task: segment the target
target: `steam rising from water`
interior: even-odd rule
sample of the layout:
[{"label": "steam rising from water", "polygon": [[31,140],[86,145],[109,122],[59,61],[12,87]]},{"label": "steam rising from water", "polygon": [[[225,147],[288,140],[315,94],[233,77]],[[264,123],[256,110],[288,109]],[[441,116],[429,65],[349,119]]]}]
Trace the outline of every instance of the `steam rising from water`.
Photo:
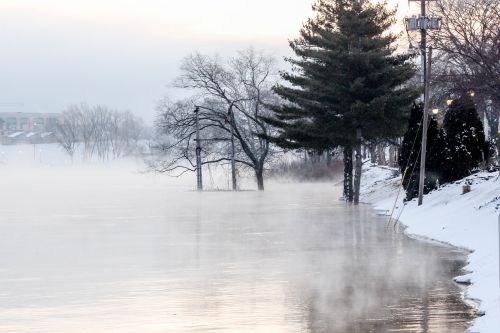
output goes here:
[{"label": "steam rising from water", "polygon": [[41,332],[209,332],[226,330],[232,332],[464,332],[472,314],[460,301],[460,292],[449,280],[461,266],[462,253],[413,241],[385,227],[385,219],[376,216],[369,207],[354,207],[338,201],[339,191],[330,184],[271,184],[265,192],[193,192],[191,180],[177,179],[132,173],[128,168],[102,169],[74,167],[37,169],[2,169],[0,200],[0,332],[20,331]]}]

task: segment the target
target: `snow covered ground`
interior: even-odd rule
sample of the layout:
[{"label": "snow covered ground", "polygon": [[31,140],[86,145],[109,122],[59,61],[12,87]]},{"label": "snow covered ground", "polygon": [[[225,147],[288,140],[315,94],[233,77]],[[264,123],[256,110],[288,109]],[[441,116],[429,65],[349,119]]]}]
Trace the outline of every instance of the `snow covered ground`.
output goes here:
[{"label": "snow covered ground", "polygon": [[[464,295],[466,300],[478,307],[479,313],[484,315],[475,320],[470,332],[493,333],[500,333],[500,278],[499,274],[500,208],[500,177],[498,172],[492,173],[482,172],[452,184],[446,185],[424,197],[424,203],[420,208],[415,200],[403,205],[404,191],[401,191],[397,200],[400,178],[393,169],[381,167],[369,166],[365,168],[362,180],[362,201],[373,204],[376,209],[390,215],[394,207],[393,218],[399,217],[399,221],[407,227],[406,232],[409,236],[450,244],[470,250],[469,264],[466,268],[470,273],[461,277],[457,277],[456,281],[464,282],[468,281],[472,283]],[[462,187],[466,181],[472,182],[472,192],[462,195]]]}]

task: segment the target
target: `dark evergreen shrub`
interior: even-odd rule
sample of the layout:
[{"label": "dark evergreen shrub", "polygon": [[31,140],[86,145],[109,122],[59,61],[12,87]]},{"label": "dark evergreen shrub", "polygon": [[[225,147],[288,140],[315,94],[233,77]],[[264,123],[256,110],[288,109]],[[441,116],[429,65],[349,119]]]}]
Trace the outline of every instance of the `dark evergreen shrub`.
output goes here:
[{"label": "dark evergreen shrub", "polygon": [[450,155],[450,162],[447,168],[443,170],[447,181],[455,181],[470,175],[473,171],[479,167],[480,163],[484,161],[487,155],[485,138],[483,125],[479,117],[472,100],[468,94],[464,94],[461,98],[452,102],[445,116],[443,127],[446,133],[446,139]]},{"label": "dark evergreen shrub", "polygon": [[[422,104],[414,104],[411,111],[408,128],[404,136],[398,162],[403,177],[403,185],[406,191],[406,200],[410,200],[418,195],[422,136],[423,107]],[[448,157],[445,137],[443,132],[438,127],[438,123],[434,117],[430,117],[427,136],[427,145],[426,174],[424,188],[424,194],[436,189],[437,185],[443,182],[443,170],[448,162]]]}]

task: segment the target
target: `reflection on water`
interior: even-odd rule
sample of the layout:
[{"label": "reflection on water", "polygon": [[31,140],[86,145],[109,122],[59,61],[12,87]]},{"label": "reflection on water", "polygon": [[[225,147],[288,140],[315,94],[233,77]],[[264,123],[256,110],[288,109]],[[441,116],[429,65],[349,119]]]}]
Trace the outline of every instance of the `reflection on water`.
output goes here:
[{"label": "reflection on water", "polygon": [[[0,332],[288,332],[423,332],[430,333],[465,332],[474,313],[462,303],[459,288],[451,282],[451,277],[460,273],[465,255],[451,249],[414,241],[385,227],[385,218],[377,217],[369,207],[352,207],[336,200],[338,195],[330,185],[276,185],[266,192],[202,193],[125,186],[95,193],[75,193],[74,201],[51,211],[42,209],[37,216],[18,216],[14,211],[9,218],[0,217]],[[58,194],[51,194],[55,203]]]}]

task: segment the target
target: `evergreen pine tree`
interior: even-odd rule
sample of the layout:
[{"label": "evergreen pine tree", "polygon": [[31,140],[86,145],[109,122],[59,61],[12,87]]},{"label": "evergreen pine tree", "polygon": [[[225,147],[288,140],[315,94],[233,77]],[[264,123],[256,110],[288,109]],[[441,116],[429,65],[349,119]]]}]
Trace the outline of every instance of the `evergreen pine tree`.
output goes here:
[{"label": "evergreen pine tree", "polygon": [[445,171],[447,181],[455,181],[470,175],[475,168],[482,162],[487,154],[485,152],[485,138],[483,125],[479,117],[472,100],[468,94],[463,94],[458,100],[454,100],[450,106],[445,116],[443,126],[445,131],[451,159],[448,167]]},{"label": "evergreen pine tree", "polygon": [[[395,11],[386,9],[386,3],[374,4],[367,0],[318,0],[313,7],[317,15],[314,19],[309,19],[300,32],[300,37],[289,44],[298,58],[288,60],[294,67],[292,72],[281,75],[290,85],[278,85],[274,91],[288,103],[274,109],[275,118],[267,120],[283,131],[275,141],[284,146],[307,146],[319,142],[332,148],[336,146],[344,146],[346,152],[354,150],[356,158],[356,175],[354,181],[355,192],[354,201],[359,200],[359,186],[361,174],[361,139],[371,140],[382,138],[392,138],[402,135],[407,118],[408,107],[416,96],[416,91],[404,85],[414,75],[414,66],[408,62],[409,55],[393,55],[396,36],[387,32],[394,22]],[[352,154],[346,153],[346,177],[349,177],[349,166]]]}]

